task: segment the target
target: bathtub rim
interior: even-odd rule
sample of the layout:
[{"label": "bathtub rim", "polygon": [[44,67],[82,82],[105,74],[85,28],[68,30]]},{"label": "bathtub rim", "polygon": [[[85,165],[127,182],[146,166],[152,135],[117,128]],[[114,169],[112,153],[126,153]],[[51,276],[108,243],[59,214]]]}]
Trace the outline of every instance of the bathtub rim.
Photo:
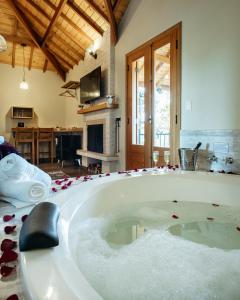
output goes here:
[{"label": "bathtub rim", "polygon": [[[66,235],[60,230],[59,239],[60,237],[60,245],[54,249],[39,250],[27,252],[22,252],[20,255],[20,259],[22,279],[25,292],[27,299],[41,300],[46,299],[56,299],[61,300],[65,299],[84,300],[102,300],[102,298],[90,284],[81,272],[79,268],[76,267],[75,262],[72,257],[68,257],[67,262],[71,263],[69,269],[63,268],[56,265],[62,263],[61,256],[67,253],[66,250]],[[201,172],[177,171],[172,172],[164,172],[157,174],[135,173],[131,176],[112,174],[110,176],[97,179],[76,186],[62,192],[47,200],[48,201],[58,204],[61,214],[68,208],[68,204],[72,202],[69,196],[66,202],[67,195],[78,192],[80,187],[85,192],[94,187],[98,187],[100,190],[115,181],[120,180],[126,180],[131,178],[135,178],[139,176],[173,176],[177,175],[194,176],[196,179],[198,176],[205,176],[198,178],[208,178],[206,176],[223,179],[226,178],[236,178],[236,175],[235,175]],[[72,218],[80,206],[92,195],[90,194],[88,198],[83,198],[79,203],[77,208],[72,213]],[[61,222],[64,220],[60,213],[59,225],[61,230],[64,226]],[[66,279],[68,275],[72,276],[73,280],[66,283]],[[51,272],[46,277],[46,270],[51,269]],[[66,230],[69,228],[70,220],[65,229]],[[64,269],[67,273],[62,273]],[[238,180],[240,184],[240,176]],[[34,277],[38,274],[37,278]],[[67,230],[65,234],[68,234]]]}]

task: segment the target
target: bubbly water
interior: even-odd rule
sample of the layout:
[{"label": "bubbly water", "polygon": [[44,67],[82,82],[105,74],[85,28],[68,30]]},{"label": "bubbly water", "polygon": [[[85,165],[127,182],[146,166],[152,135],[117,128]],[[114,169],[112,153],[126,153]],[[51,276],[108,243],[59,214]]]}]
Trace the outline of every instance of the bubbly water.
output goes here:
[{"label": "bubbly water", "polygon": [[239,229],[240,219],[240,209],[223,206],[214,206],[210,204],[183,202],[156,202],[129,206],[127,212],[123,210],[112,215],[89,219],[85,221],[72,231],[73,236],[78,237],[74,250],[74,255],[81,271],[92,286],[106,300],[178,300],[199,299],[240,300],[240,233]]}]

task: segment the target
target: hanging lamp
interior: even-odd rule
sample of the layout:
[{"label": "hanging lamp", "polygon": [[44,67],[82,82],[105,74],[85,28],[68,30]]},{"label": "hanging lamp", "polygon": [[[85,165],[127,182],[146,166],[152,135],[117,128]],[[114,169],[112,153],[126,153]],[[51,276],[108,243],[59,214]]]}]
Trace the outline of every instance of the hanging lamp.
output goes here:
[{"label": "hanging lamp", "polygon": [[0,52],[3,52],[7,50],[7,43],[5,39],[1,34],[0,37]]},{"label": "hanging lamp", "polygon": [[21,44],[21,45],[23,49],[23,79],[21,83],[20,84],[20,89],[27,90],[28,90],[29,87],[28,84],[25,79],[25,56],[24,49],[26,46],[26,44]]}]

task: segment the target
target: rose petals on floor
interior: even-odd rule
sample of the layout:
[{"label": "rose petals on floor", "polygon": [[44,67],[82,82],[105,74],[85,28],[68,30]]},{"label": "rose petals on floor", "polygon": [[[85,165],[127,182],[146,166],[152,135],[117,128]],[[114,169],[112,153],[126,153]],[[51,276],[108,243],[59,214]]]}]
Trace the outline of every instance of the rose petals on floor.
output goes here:
[{"label": "rose petals on floor", "polygon": [[15,248],[16,248],[17,244],[17,242],[9,239],[4,239],[1,244],[1,251],[4,251],[2,252],[6,251],[11,250]]},{"label": "rose petals on floor", "polygon": [[12,274],[12,272],[16,270],[16,267],[11,267],[3,265],[2,267],[1,265],[0,271],[0,275],[1,273],[2,277],[6,277]]},{"label": "rose petals on floor", "polygon": [[19,300],[18,296],[15,294],[12,295],[5,299],[8,300]]},{"label": "rose petals on floor", "polygon": [[14,232],[16,227],[16,225],[12,226],[5,226],[4,231],[6,234],[10,234]]},{"label": "rose petals on floor", "polygon": [[28,215],[23,215],[21,218],[22,223],[23,222],[27,219]]},{"label": "rose petals on floor", "polygon": [[4,222],[8,222],[14,218],[15,216],[15,214],[11,215],[7,215],[3,216],[3,220]]},{"label": "rose petals on floor", "polygon": [[6,263],[14,261],[18,258],[18,253],[17,253],[13,250],[8,250],[3,252],[1,257],[0,258],[0,264],[2,263]]},{"label": "rose petals on floor", "polygon": [[174,215],[173,213],[172,218],[176,219],[180,218],[175,214]]}]

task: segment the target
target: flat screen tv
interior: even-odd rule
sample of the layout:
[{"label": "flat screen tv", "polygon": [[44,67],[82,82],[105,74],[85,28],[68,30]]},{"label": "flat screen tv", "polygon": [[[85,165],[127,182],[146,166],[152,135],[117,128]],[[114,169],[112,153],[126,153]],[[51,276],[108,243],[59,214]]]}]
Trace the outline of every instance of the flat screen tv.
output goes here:
[{"label": "flat screen tv", "polygon": [[98,67],[98,68],[94,70],[80,79],[80,102],[83,104],[90,101],[94,100],[100,97],[101,95],[100,89],[101,81],[101,67]]}]

